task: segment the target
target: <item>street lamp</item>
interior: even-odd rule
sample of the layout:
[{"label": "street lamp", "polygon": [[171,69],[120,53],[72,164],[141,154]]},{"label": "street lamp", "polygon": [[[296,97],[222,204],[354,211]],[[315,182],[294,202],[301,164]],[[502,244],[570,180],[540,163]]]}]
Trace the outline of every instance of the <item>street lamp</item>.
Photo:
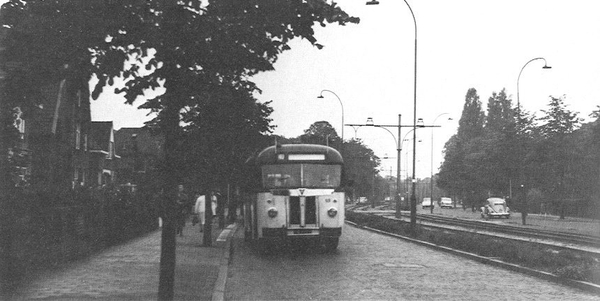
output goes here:
[{"label": "street lamp", "polygon": [[[431,167],[430,182],[430,197],[432,206],[430,208],[430,213],[433,213],[433,199],[434,201],[433,192],[434,187],[433,180],[433,162],[434,140],[433,135],[434,137],[434,132],[432,128],[431,137],[431,164],[430,169]],[[435,124],[435,123],[439,117],[450,114],[448,113],[443,113],[439,115],[434,119],[433,124]],[[448,118],[448,120],[452,120],[452,118]]]},{"label": "street lamp", "polygon": [[319,96],[317,98],[324,99],[323,92],[328,92],[334,95],[338,100],[341,106],[341,112],[342,112],[341,116],[342,121],[341,122],[341,137],[342,143],[341,148],[343,148],[344,138],[344,111],[343,104],[339,96],[334,92],[333,91],[324,89],[324,90],[321,91]]},{"label": "street lamp", "polygon": [[[413,11],[411,7],[408,2],[404,0],[405,3],[408,7],[412,16],[414,24],[414,79],[413,96],[413,128],[417,128],[417,61],[417,24],[415,16]],[[411,231],[413,236],[417,235],[416,234],[416,194],[415,196],[416,190],[415,172],[416,168],[416,130],[413,134],[413,181],[412,185],[411,206]],[[380,3],[375,0],[371,0],[366,3],[368,5],[376,5]]]},{"label": "street lamp", "polygon": [[542,57],[538,57],[530,60],[522,67],[518,76],[517,83],[517,106],[519,118],[520,118],[521,113],[519,91],[519,84],[521,75],[526,66],[530,63],[536,60],[543,60],[544,62],[544,67],[543,65],[542,69],[551,69],[552,67],[547,65],[547,61]]},{"label": "street lamp", "polygon": [[[551,69],[551,67],[547,65],[546,59],[542,57],[537,57],[530,60],[526,63],[524,65],[521,69],[518,76],[517,83],[517,106],[518,114],[517,118],[518,126],[519,131],[521,131],[521,113],[519,84],[521,75],[526,66],[530,63],[537,60],[544,60],[544,65],[541,69]],[[522,209],[521,207],[522,224],[526,226],[527,206],[527,190],[524,184],[523,168],[523,164],[519,164],[519,180],[523,195],[522,198]],[[523,152],[523,144],[519,143],[521,150],[521,155]]]},{"label": "street lamp", "polygon": [[401,148],[400,141],[398,141],[391,131],[388,130],[387,127],[398,127],[398,138],[400,137],[401,127],[409,127],[406,125],[401,125],[401,113],[398,116],[398,125],[378,125],[374,124],[373,118],[368,117],[365,124],[346,124],[346,126],[352,126],[355,130],[355,136],[357,129],[363,126],[375,127],[379,127],[384,129],[389,132],[392,136],[395,144],[397,148],[397,165],[396,190],[396,194],[395,198],[396,202],[396,217],[400,219],[400,213],[399,200],[398,193],[400,185],[400,170],[401,164],[400,166]]},{"label": "street lamp", "polygon": [[[399,218],[401,217],[400,204],[400,199],[399,194],[401,165],[401,158],[402,140],[398,141],[387,127],[398,127],[398,139],[401,135],[401,127],[409,127],[413,128],[414,133],[417,127],[440,127],[433,125],[424,125],[422,117],[418,119],[418,124],[416,123],[412,125],[401,125],[401,113],[398,116],[398,125],[382,125],[374,123],[373,118],[369,117],[367,118],[367,122],[364,124],[346,124],[346,126],[358,127],[367,126],[374,127],[378,127],[386,129],[394,138],[397,148],[397,177],[396,182],[397,188],[397,192],[395,197],[396,201],[396,217]],[[416,204],[415,202],[414,211],[411,210],[411,223],[414,219],[415,223],[410,225],[413,230],[416,225]],[[414,149],[413,152],[413,179],[414,177],[414,165],[415,160],[414,155]],[[414,136],[416,140],[416,135],[414,135]]]}]

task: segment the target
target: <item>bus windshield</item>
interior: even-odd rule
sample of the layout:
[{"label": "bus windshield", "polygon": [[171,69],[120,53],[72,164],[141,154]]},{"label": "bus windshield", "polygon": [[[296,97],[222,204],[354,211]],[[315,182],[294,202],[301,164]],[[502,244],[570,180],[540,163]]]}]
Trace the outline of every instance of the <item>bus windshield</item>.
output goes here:
[{"label": "bus windshield", "polygon": [[263,187],[267,189],[282,188],[336,188],[340,185],[341,171],[341,165],[309,164],[302,164],[284,164],[266,165],[262,166],[262,179]]}]

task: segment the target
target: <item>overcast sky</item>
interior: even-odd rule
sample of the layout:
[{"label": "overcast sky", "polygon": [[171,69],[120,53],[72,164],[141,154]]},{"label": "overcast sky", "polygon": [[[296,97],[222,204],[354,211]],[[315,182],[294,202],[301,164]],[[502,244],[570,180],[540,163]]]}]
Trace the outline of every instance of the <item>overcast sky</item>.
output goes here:
[{"label": "overcast sky", "polygon": [[[570,109],[586,118],[600,102],[600,19],[598,15],[600,2],[591,0],[512,0],[492,1],[470,0],[408,0],[415,14],[418,28],[417,87],[417,115],[430,125],[439,114],[449,113],[438,118],[436,124],[443,127],[434,129],[433,166],[435,173],[441,162],[443,145],[456,130],[467,90],[472,87],[477,90],[485,110],[491,93],[505,88],[516,104],[517,77],[524,65],[533,58],[544,57],[552,69],[542,69],[544,62],[539,59],[526,66],[520,80],[520,101],[527,111],[538,112],[546,107],[550,96],[565,96]],[[293,40],[290,50],[282,54],[275,66],[276,70],[258,75],[254,79],[263,92],[256,96],[261,102],[273,100],[275,133],[289,137],[298,136],[314,122],[324,120],[330,122],[341,136],[341,105],[332,93],[324,93],[325,99],[316,99],[322,89],[334,91],[343,102],[345,123],[363,123],[371,116],[376,124],[397,124],[398,114],[402,114],[402,124],[413,124],[414,42],[414,24],[407,5],[402,0],[381,0],[378,6],[366,6],[364,0],[337,0],[338,4],[350,14],[361,18],[359,25],[316,27],[318,41],[326,47],[319,51],[307,41]],[[92,102],[92,120],[113,120],[116,127],[142,126],[146,113],[121,104],[123,99],[108,92],[100,100]],[[396,157],[396,148],[393,137],[383,129],[363,127],[356,132],[356,137],[361,139],[381,157],[387,155]],[[429,177],[431,169],[432,129],[419,129],[418,133],[417,156],[417,178]],[[411,142],[404,142],[401,166],[404,174],[405,159],[412,160]],[[396,159],[381,160],[386,174],[396,173]],[[350,127],[344,127],[344,139],[355,136],[355,131]],[[401,131],[403,137],[410,129],[405,128]],[[389,128],[396,135],[396,128]]]},{"label": "overcast sky", "polygon": [[[493,92],[505,88],[516,104],[517,77],[524,65],[533,58],[544,57],[553,69],[543,69],[543,60],[532,61],[523,71],[520,81],[520,101],[526,110],[536,112],[547,107],[550,95],[565,96],[569,108],[585,117],[599,104],[600,86],[600,20],[597,16],[600,6],[598,1],[533,1],[511,0],[494,1],[466,0],[434,0],[408,1],[415,14],[418,30],[417,81],[417,115],[430,125],[439,114],[447,113],[436,120],[442,128],[434,129],[434,173],[440,165],[443,145],[456,130],[467,90],[472,87],[477,89],[484,108]],[[314,121],[327,120],[341,133],[341,107],[334,95],[325,92],[325,100],[315,98],[323,88],[334,91],[343,102],[345,123],[363,123],[371,116],[377,124],[397,124],[398,114],[402,114],[402,124],[413,124],[414,24],[407,5],[400,0],[380,0],[379,6],[366,6],[365,1],[341,0],[338,4],[351,14],[361,18],[360,25],[330,26],[318,30],[317,38],[326,47],[319,51],[304,41],[293,43],[291,51],[282,55],[275,67],[276,71],[259,75],[255,79],[264,92],[257,97],[262,101],[273,100],[276,133],[296,137]],[[380,156],[396,156],[394,141],[390,134],[380,128],[362,128],[355,134]],[[431,129],[418,130],[417,159],[417,177],[428,177],[431,171]],[[384,170],[396,173],[395,160],[382,160]],[[411,142],[405,142],[403,149],[409,151],[409,170],[412,158]],[[354,136],[354,130],[348,126],[343,131],[346,139]],[[408,157],[402,153],[402,170]],[[411,129],[402,130],[402,137]]]}]

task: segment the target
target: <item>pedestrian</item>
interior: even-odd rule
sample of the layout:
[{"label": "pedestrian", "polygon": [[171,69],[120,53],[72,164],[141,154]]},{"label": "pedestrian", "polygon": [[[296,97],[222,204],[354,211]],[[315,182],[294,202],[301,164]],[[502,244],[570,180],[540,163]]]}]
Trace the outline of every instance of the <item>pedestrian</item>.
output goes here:
[{"label": "pedestrian", "polygon": [[189,203],[187,195],[184,192],[184,186],[179,184],[176,199],[176,211],[177,233],[181,236],[183,236],[183,230],[189,209]]},{"label": "pedestrian", "polygon": [[200,232],[203,232],[205,222],[205,218],[206,204],[205,205],[206,199],[205,195],[198,194],[195,204],[194,209],[194,213],[197,217],[198,218],[198,222],[200,225]]},{"label": "pedestrian", "polygon": [[213,191],[211,194],[211,201],[212,217],[215,217],[217,210],[218,200],[217,196],[218,192],[216,193]]}]

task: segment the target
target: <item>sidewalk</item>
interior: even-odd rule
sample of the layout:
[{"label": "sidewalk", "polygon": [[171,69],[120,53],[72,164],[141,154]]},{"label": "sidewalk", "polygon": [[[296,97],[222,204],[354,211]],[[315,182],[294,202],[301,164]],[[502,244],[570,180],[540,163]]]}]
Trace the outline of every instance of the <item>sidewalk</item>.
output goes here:
[{"label": "sidewalk", "polygon": [[[70,263],[58,270],[50,271],[38,276],[19,291],[12,300],[156,300],[158,295],[161,230],[160,229],[144,236],[111,248],[85,259]],[[192,226],[188,221],[182,236],[177,236],[174,300],[223,300],[231,238],[236,229],[236,224],[229,225],[224,229],[218,229],[218,223],[213,224],[212,247],[202,247],[202,234],[197,226]]]}]

